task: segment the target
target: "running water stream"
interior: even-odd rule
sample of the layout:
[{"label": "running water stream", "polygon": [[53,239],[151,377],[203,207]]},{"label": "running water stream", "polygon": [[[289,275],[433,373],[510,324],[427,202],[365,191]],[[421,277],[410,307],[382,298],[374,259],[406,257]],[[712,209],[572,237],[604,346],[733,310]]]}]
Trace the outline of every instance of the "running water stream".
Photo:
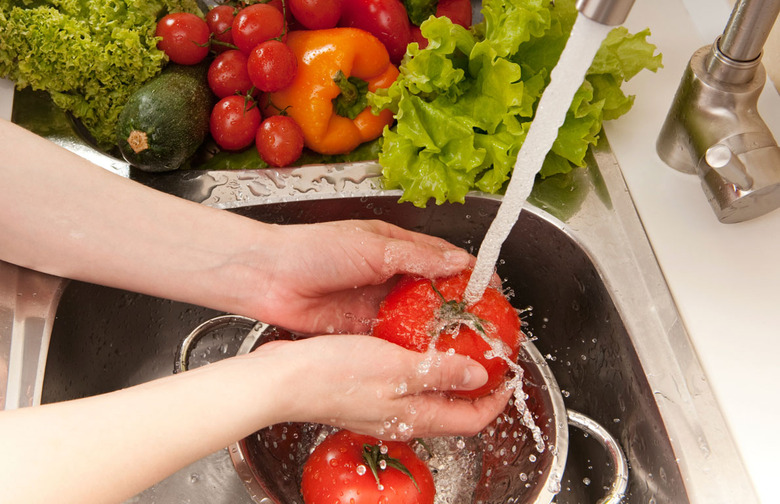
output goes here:
[{"label": "running water stream", "polygon": [[[533,187],[535,177],[541,168],[547,154],[551,149],[576,92],[581,85],[596,53],[611,27],[591,20],[583,15],[579,14],[572,29],[571,34],[557,64],[551,73],[551,81],[543,93],[526,138],[519,152],[507,190],[496,216],[488,230],[478,253],[476,263],[464,295],[466,303],[471,304],[481,299],[495,270],[501,247],[511,231]],[[523,423],[530,431],[538,452],[545,451],[545,443],[541,433],[525,403],[526,395],[522,387],[523,368],[509,358],[504,350],[493,347],[491,351],[495,358],[504,358],[514,375],[507,384],[514,389],[515,405]]]},{"label": "running water stream", "polygon": [[551,73],[551,81],[544,91],[526,138],[519,152],[507,190],[494,220],[488,230],[478,253],[475,266],[464,296],[466,303],[472,304],[481,298],[491,279],[502,246],[519,216],[523,206],[533,187],[535,176],[539,171],[558,134],[558,130],[563,123],[574,96],[581,84],[602,42],[612,27],[591,20],[579,13],[570,36],[557,64]]}]

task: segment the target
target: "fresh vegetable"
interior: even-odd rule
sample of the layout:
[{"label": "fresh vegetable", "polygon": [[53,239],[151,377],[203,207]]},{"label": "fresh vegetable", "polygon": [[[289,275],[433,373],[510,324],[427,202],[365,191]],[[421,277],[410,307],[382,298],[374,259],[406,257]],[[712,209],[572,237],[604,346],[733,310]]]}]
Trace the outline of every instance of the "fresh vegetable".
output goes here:
[{"label": "fresh vegetable", "polygon": [[[466,28],[470,28],[472,21],[472,5],[470,0],[439,0],[436,4],[435,17],[448,17],[454,24],[458,24]],[[427,47],[428,41],[422,34],[419,26],[412,24],[412,34],[413,42],[417,42],[419,50]]]},{"label": "fresh vegetable", "polygon": [[248,96],[233,95],[221,99],[214,107],[210,117],[210,132],[216,143],[222,148],[228,150],[239,150],[250,146],[254,141],[262,119],[260,111],[254,100]]},{"label": "fresh vegetable", "polygon": [[212,35],[212,48],[217,52],[222,52],[231,48],[233,44],[232,29],[232,25],[235,17],[236,7],[225,4],[219,5],[206,12],[205,19]]},{"label": "fresh vegetable", "polygon": [[212,91],[217,97],[222,98],[232,95],[237,94],[245,95],[249,93],[253,86],[247,67],[248,59],[244,53],[238,50],[232,49],[223,52],[217,55],[210,65],[207,76],[209,85]]},{"label": "fresh vegetable", "polygon": [[435,0],[403,0],[403,4],[407,12],[409,18],[413,26],[418,26],[432,15],[436,15],[436,11],[438,2]]},{"label": "fresh vegetable", "polygon": [[323,29],[332,28],[336,26],[342,14],[342,4],[343,0],[288,0],[288,4],[291,11],[296,20],[304,27],[308,29]]},{"label": "fresh vegetable", "polygon": [[283,13],[271,4],[257,3],[243,8],[236,14],[232,28],[232,35],[234,44],[247,55],[260,43],[270,39],[279,38],[284,34],[286,23]]},{"label": "fresh vegetable", "polygon": [[297,58],[287,44],[275,39],[271,39],[257,45],[250,53],[247,65],[249,77],[254,86],[262,92],[273,92],[282,90],[289,86],[295,77],[297,70]]},{"label": "fresh vegetable", "polygon": [[262,122],[256,136],[256,147],[260,156],[268,165],[277,167],[290,166],[300,158],[304,145],[304,139],[302,130],[295,120],[288,116],[280,115],[269,117]]},{"label": "fresh vegetable", "polygon": [[[408,49],[409,57],[400,68],[401,75],[394,85],[368,97],[376,108],[388,108],[396,114],[397,125],[385,132],[379,160],[382,165],[385,187],[404,189],[402,199],[423,207],[432,198],[439,204],[446,202],[462,202],[467,192],[474,189],[490,193],[500,193],[509,177],[533,116],[539,98],[559,57],[577,14],[574,0],[484,0],[482,8],[484,20],[470,31],[446,18],[430,18],[421,25],[422,35],[434,42],[422,50],[412,44]],[[623,94],[619,86],[645,68],[655,71],[661,66],[661,55],[655,55],[655,46],[646,42],[649,30],[631,36],[624,28],[616,28],[605,40],[573,102],[558,137],[540,172],[540,177],[569,172],[574,166],[583,166],[588,147],[596,142],[604,120],[616,118],[630,109],[634,98]]]},{"label": "fresh vegetable", "polygon": [[369,32],[379,39],[385,46],[390,56],[390,60],[395,64],[400,64],[408,45],[412,40],[411,25],[406,11],[400,0],[343,0],[342,16],[340,26],[359,28]]},{"label": "fresh vegetable", "polygon": [[471,26],[472,20],[472,5],[470,0],[404,0],[403,2],[413,26],[413,28],[418,27],[426,20],[433,15],[437,17],[446,16],[454,23],[459,24],[467,28]]},{"label": "fresh vegetable", "polygon": [[393,121],[392,114],[388,109],[375,116],[365,102],[365,92],[389,86],[397,76],[397,69],[390,63],[387,51],[377,38],[362,30],[350,28],[335,28],[327,30],[295,31],[288,33],[287,44],[297,57],[297,75],[289,86],[278,92],[270,93],[263,104],[266,115],[277,114],[283,109],[301,126],[307,147],[321,154],[342,154],[350,151],[362,143],[379,137],[384,127]]},{"label": "fresh vegetable", "polygon": [[483,365],[488,373],[488,380],[484,386],[472,391],[460,391],[453,394],[461,397],[476,398],[494,391],[505,379],[509,366],[499,352],[512,361],[516,361],[522,337],[518,313],[500,291],[490,286],[479,301],[466,307],[463,297],[471,272],[467,270],[458,275],[433,280],[411,276],[403,277],[382,302],[377,319],[372,329],[372,335],[413,350],[425,353],[432,344],[439,352],[453,349],[456,353],[468,356]]},{"label": "fresh vegetable", "polygon": [[129,163],[146,171],[158,172],[178,169],[194,154],[206,137],[209,127],[209,118],[213,97],[206,81],[206,63],[194,66],[169,65],[163,73],[151,80],[135,92],[127,101],[118,120],[114,139],[122,154]]},{"label": "fresh vegetable", "polygon": [[379,503],[406,504],[433,504],[435,489],[432,475],[425,463],[417,457],[412,448],[406,443],[395,441],[380,441],[370,436],[356,434],[346,430],[342,430],[328,436],[317,446],[304,464],[301,487],[304,504],[375,504]]},{"label": "fresh vegetable", "polygon": [[448,17],[453,23],[458,24],[469,29],[472,23],[472,5],[470,0],[438,0],[435,15],[438,17]]},{"label": "fresh vegetable", "polygon": [[15,81],[18,88],[30,87],[48,91],[57,106],[71,113],[80,120],[101,146],[108,148],[114,143],[117,119],[129,96],[144,83],[159,73],[167,60],[163,52],[158,49],[155,34],[157,19],[170,12],[200,12],[194,0],[152,0],[141,2],[118,0],[107,2],[100,0],[84,0],[77,2],[58,2],[15,0],[3,0],[0,4],[0,76]]},{"label": "fresh vegetable", "polygon": [[157,23],[156,36],[160,38],[158,46],[173,62],[185,65],[192,65],[201,62],[208,55],[209,49],[210,30],[206,22],[201,17],[187,12],[183,13],[172,13],[165,16]]}]

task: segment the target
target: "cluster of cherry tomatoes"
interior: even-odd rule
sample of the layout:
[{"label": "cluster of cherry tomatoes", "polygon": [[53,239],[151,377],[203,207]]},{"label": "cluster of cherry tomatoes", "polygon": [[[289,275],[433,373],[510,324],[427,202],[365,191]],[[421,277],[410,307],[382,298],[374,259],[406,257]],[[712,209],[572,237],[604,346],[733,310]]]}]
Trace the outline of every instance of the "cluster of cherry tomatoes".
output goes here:
[{"label": "cluster of cherry tomatoes", "polygon": [[[415,41],[423,48],[428,41],[421,37],[419,27],[412,24],[401,0],[263,0],[259,3],[217,6],[207,13],[204,20],[192,14],[180,13],[169,14],[158,22],[157,35],[162,38],[158,45],[174,63],[190,65],[200,63],[212,52],[216,53],[208,72],[209,85],[219,101],[212,111],[210,123],[211,135],[221,148],[227,150],[242,150],[254,142],[261,157],[272,166],[285,166],[295,162],[302,152],[304,141],[300,126],[284,113],[263,119],[258,102],[262,93],[279,91],[293,82],[297,69],[296,57],[284,42],[288,29],[325,29],[337,26],[346,26],[362,29],[377,37],[387,49],[392,63],[399,64],[409,43]],[[468,27],[471,23],[471,0],[437,0],[436,15],[449,17],[453,22]]]},{"label": "cluster of cherry tomatoes", "polygon": [[171,13],[158,22],[156,35],[161,38],[158,47],[165,52],[174,63],[189,65],[201,63],[212,50],[216,55],[209,65],[207,77],[209,86],[218,99],[210,115],[210,133],[217,145],[224,150],[236,151],[249,147],[254,143],[262,159],[272,166],[286,166],[296,161],[302,153],[304,139],[300,126],[290,117],[283,115],[273,115],[263,119],[258,101],[261,94],[278,91],[290,85],[296,75],[297,63],[295,55],[283,41],[288,27],[281,0],[274,0],[279,3],[258,3],[239,8],[228,5],[220,5],[209,11],[204,20],[195,15],[186,13]]}]

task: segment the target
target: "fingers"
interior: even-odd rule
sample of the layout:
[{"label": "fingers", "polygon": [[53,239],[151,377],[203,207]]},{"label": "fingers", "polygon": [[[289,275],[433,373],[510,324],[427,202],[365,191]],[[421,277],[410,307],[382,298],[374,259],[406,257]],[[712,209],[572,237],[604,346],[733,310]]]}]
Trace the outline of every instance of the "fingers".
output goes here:
[{"label": "fingers", "polygon": [[455,399],[433,394],[423,394],[410,398],[412,404],[411,408],[418,412],[413,422],[413,437],[429,437],[451,435],[461,435],[470,436],[475,435],[481,431],[494,420],[505,408],[512,394],[511,390],[500,387],[496,392],[473,401],[462,399]]},{"label": "fingers", "polygon": [[428,391],[438,391],[473,390],[479,388],[487,382],[488,376],[487,372],[481,364],[463,355],[437,352],[430,352],[423,354],[412,354],[418,357],[418,362],[416,366],[417,373],[410,378],[409,389],[410,393],[416,393]]},{"label": "fingers", "polygon": [[471,265],[476,260],[468,252],[440,238],[404,229],[386,222],[377,220],[359,222],[367,230],[381,236],[386,240],[382,276],[387,278],[400,273],[412,274],[430,277],[451,275],[459,272]]},{"label": "fingers", "polygon": [[446,248],[437,244],[427,243],[416,243],[412,241],[396,240],[387,241],[385,248],[382,276],[389,277],[400,273],[424,276],[430,278],[453,275],[472,265],[474,258],[464,250],[450,246]]}]

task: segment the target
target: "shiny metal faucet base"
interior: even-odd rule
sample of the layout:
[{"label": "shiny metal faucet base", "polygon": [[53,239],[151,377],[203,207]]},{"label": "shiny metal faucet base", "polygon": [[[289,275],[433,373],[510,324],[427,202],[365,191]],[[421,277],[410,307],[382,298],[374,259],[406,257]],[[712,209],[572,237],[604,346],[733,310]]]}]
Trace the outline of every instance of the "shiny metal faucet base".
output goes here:
[{"label": "shiny metal faucet base", "polygon": [[766,73],[760,59],[762,46],[780,8],[780,1],[741,0],[735,8],[724,34],[713,45],[704,47],[694,53],[685,72],[657,141],[657,152],[663,161],[676,170],[699,175],[706,196],[719,220],[725,223],[735,223],[755,218],[780,208],[780,148],[768,127],[758,113],[758,101],[766,80]]},{"label": "shiny metal faucet base", "polygon": [[[760,62],[743,63],[725,61],[716,44],[699,49],[691,58],[657,142],[657,151],[662,160],[679,171],[699,175],[705,193],[719,220],[725,223],[736,223],[763,215],[780,207],[780,150],[770,130],[757,111],[757,102],[766,81],[766,74]],[[729,74],[731,82],[721,80],[722,74]]]}]

